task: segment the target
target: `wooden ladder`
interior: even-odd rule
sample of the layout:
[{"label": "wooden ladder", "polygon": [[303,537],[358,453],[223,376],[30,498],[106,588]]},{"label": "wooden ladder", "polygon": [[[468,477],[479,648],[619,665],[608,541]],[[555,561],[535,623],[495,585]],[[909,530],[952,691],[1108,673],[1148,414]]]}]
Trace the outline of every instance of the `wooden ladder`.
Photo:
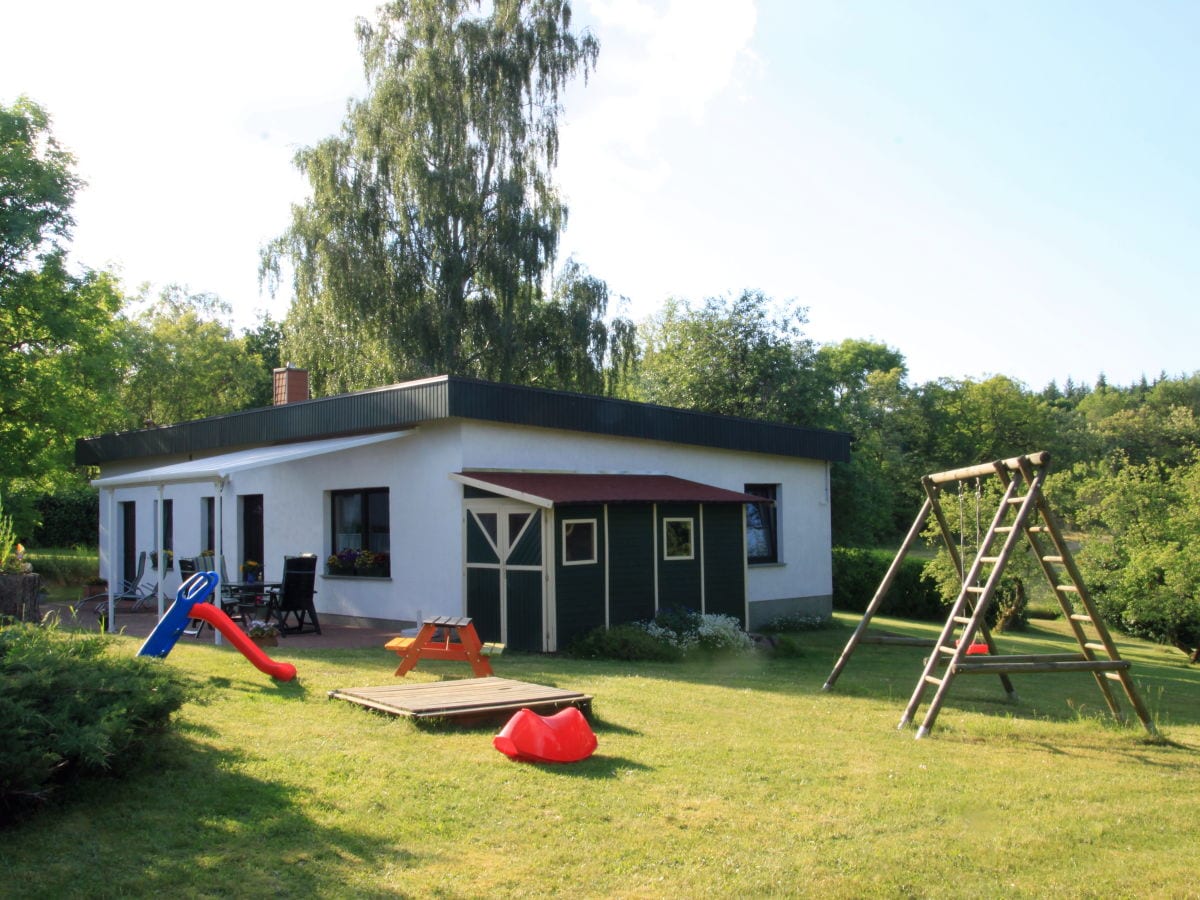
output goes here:
[{"label": "wooden ladder", "polygon": [[[918,520],[923,523],[932,510],[960,573],[963,569],[936,495],[941,485],[996,474],[1006,488],[985,537],[981,538],[974,560],[964,574],[962,588],[936,641],[898,727],[909,726],[930,687],[936,689],[916,734],[918,739],[929,735],[956,675],[997,674],[1010,698],[1016,694],[1008,678],[1009,674],[1091,671],[1114,717],[1124,719],[1110,683],[1119,681],[1131,706],[1148,732],[1155,734],[1153,722],[1137,691],[1129,671],[1130,663],[1122,658],[1094,604],[1042,491],[1048,471],[1049,454],[1044,452],[929,476],[922,480],[929,496]],[[998,655],[986,621],[1005,567],[1024,535],[1054,593],[1080,647],[1079,653]],[[867,621],[878,608],[890,580],[887,575],[824,688],[830,688],[860,640]],[[987,656],[975,656],[970,649],[979,634],[988,647]],[[892,567],[896,568],[912,542],[906,541]]]}]

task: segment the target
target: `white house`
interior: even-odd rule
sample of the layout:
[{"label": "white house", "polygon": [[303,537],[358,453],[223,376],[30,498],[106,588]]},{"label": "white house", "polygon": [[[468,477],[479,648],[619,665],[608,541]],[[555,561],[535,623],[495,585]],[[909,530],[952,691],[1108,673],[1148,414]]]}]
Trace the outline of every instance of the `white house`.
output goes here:
[{"label": "white house", "polygon": [[[212,552],[225,558],[231,579],[247,559],[263,564],[267,581],[279,578],[285,555],[318,554],[316,607],[322,618],[408,624],[430,615],[471,615],[484,639],[502,641],[517,649],[554,651],[595,626],[645,619],[671,605],[734,615],[750,628],[784,613],[831,613],[830,463],[848,459],[849,435],[698,413],[638,403],[453,377],[440,377],[321,399],[307,399],[307,375],[291,368],[276,370],[276,406],[164,427],[81,439],[75,461],[100,468],[100,570],[114,582],[132,575],[139,553],[162,548],[181,558]],[[169,598],[178,580],[170,570],[163,582]]]}]

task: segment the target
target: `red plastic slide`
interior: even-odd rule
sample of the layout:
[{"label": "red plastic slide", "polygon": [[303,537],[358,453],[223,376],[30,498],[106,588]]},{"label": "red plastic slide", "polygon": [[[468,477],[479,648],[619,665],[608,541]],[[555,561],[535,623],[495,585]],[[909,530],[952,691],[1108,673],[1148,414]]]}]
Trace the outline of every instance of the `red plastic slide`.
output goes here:
[{"label": "red plastic slide", "polygon": [[522,761],[563,763],[580,761],[592,755],[597,746],[596,738],[582,713],[576,707],[569,707],[546,718],[526,708],[518,711],[493,740],[494,747],[511,758]]},{"label": "red plastic slide", "polygon": [[257,668],[264,673],[279,681],[289,681],[295,678],[297,673],[294,664],[272,661],[223,611],[211,604],[199,603],[193,606],[189,614],[191,618],[201,619],[217,630]]}]

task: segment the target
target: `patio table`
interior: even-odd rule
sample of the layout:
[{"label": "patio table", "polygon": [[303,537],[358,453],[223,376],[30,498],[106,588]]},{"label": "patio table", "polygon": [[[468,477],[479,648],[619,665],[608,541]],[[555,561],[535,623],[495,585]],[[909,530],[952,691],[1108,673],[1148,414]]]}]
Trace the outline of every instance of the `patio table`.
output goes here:
[{"label": "patio table", "polygon": [[269,612],[271,598],[279,593],[281,582],[253,581],[255,582],[228,582],[221,585],[222,598],[221,605],[226,612],[231,608],[235,608],[244,615],[247,610]]}]

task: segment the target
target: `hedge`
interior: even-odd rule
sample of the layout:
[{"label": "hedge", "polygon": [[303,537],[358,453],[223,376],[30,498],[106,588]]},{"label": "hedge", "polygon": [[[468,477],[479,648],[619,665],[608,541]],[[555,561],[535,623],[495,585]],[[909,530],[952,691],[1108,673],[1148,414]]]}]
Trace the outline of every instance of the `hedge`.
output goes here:
[{"label": "hedge", "polygon": [[[839,611],[863,613],[875,594],[895,556],[894,551],[856,548],[833,548],[833,607]],[[903,562],[894,582],[878,614],[927,621],[944,621],[946,610],[934,579],[925,573],[925,561],[908,556]]]}]

